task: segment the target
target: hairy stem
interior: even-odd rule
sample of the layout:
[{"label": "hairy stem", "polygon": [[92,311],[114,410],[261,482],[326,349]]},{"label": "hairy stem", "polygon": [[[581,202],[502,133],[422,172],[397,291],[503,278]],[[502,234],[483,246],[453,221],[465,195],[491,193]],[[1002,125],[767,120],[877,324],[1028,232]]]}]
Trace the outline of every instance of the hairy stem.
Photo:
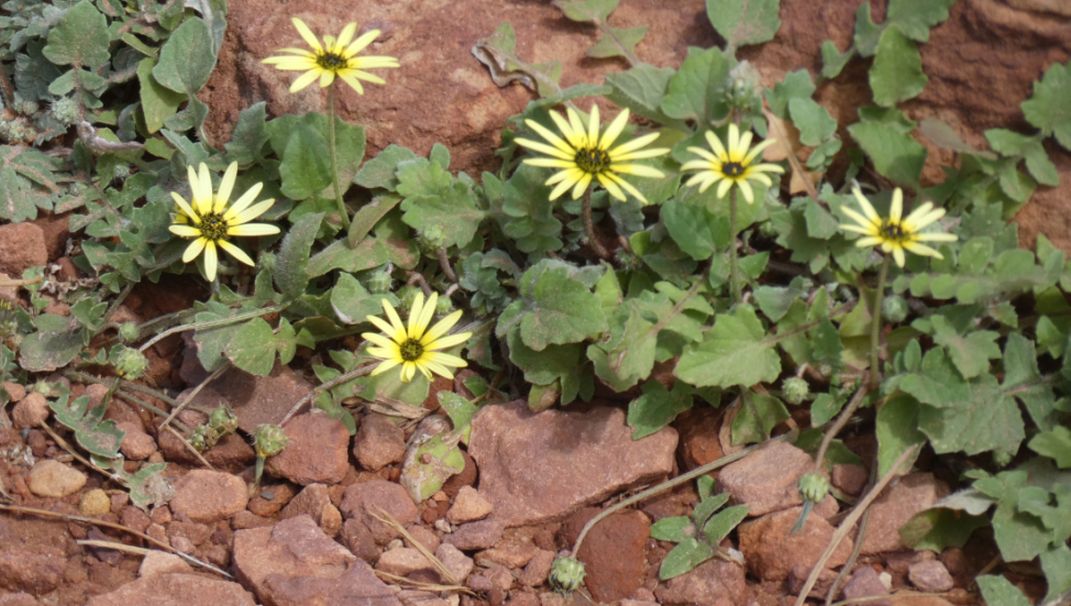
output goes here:
[{"label": "hairy stem", "polygon": [[872,313],[870,352],[870,383],[871,389],[876,389],[881,382],[881,374],[879,368],[880,339],[882,306],[889,263],[889,259],[886,255],[883,259],[879,274],[877,285],[873,295],[874,303]]},{"label": "hairy stem", "polygon": [[328,101],[328,139],[333,189],[337,208],[342,223],[343,231],[348,231],[350,226],[350,219],[342,197],[339,176],[336,143],[336,86],[330,86],[327,93]]},{"label": "hairy stem", "polygon": [[592,190],[590,186],[585,192],[582,204],[582,218],[588,242],[592,249],[599,258],[604,259],[609,258],[609,253],[596,238],[592,216]]},{"label": "hairy stem", "polygon": [[227,318],[184,324],[170,328],[158,334],[139,347],[139,351],[143,352],[160,341],[172,335],[191,330],[196,330],[219,327],[237,323],[254,318],[281,311],[285,306],[274,305],[249,311]]}]

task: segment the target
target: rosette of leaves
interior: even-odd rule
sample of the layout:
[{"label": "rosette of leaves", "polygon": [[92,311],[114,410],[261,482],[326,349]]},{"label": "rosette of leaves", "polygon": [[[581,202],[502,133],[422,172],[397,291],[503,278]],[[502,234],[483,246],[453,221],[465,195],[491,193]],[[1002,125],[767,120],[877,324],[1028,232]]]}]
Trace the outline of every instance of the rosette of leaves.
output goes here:
[{"label": "rosette of leaves", "polygon": [[718,554],[720,542],[747,516],[747,505],[726,506],[730,496],[726,493],[713,494],[714,480],[707,475],[696,481],[700,500],[691,515],[662,518],[651,526],[651,536],[656,539],[676,543],[672,550],[667,554],[660,565],[659,578],[665,580],[684,574]]}]

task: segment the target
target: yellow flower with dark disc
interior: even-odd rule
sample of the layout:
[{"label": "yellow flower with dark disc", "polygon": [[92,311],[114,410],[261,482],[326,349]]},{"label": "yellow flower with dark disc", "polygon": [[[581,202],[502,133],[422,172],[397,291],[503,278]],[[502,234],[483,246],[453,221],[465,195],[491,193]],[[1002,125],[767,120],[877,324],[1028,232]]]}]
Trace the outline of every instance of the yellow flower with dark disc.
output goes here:
[{"label": "yellow flower with dark disc", "polygon": [[687,147],[687,150],[700,157],[683,163],[682,171],[699,171],[684,184],[689,186],[699,184],[699,192],[704,192],[715,183],[719,183],[716,193],[720,199],[735,185],[741,191],[747,203],[752,203],[754,199],[753,191],[749,181],[757,181],[768,187],[772,187],[772,182],[767,173],[784,173],[784,168],[774,163],[755,163],[762,151],[774,143],[775,139],[767,139],[751,147],[753,135],[750,131],[741,134],[736,124],[729,124],[727,145],[723,145],[721,140],[713,131],[706,131],[705,137],[711,149],[694,146]]},{"label": "yellow flower with dark disc", "polygon": [[467,361],[457,356],[446,353],[442,350],[464,343],[472,336],[470,332],[447,334],[463,316],[461,310],[454,311],[431,326],[438,300],[438,293],[433,293],[425,300],[423,293],[419,293],[414,300],[407,323],[403,323],[398,313],[388,300],[383,299],[382,304],[387,320],[369,314],[366,319],[382,331],[382,333],[362,333],[362,337],[373,345],[366,350],[371,355],[384,361],[370,373],[374,376],[400,365],[400,377],[403,382],[409,382],[419,370],[430,381],[433,373],[449,379],[454,377],[451,368],[467,367]]},{"label": "yellow flower with dark disc", "polygon": [[862,214],[848,207],[841,208],[853,222],[839,225],[843,230],[862,235],[856,242],[857,247],[875,246],[880,248],[883,252],[892,254],[898,266],[903,267],[905,263],[905,250],[918,255],[943,258],[940,252],[923,243],[928,242],[952,242],[957,240],[957,235],[940,232],[922,232],[923,229],[937,221],[945,215],[944,208],[935,208],[931,202],[925,202],[912,211],[907,217],[903,217],[903,194],[901,188],[896,188],[893,193],[888,217],[881,217],[857,186],[852,192],[862,210]]},{"label": "yellow flower with dark disc", "polygon": [[337,38],[329,35],[324,37],[322,44],[302,20],[294,17],[292,23],[311,50],[296,48],[283,48],[278,51],[283,54],[266,58],[262,61],[284,71],[304,71],[291,85],[290,92],[300,91],[318,79],[321,87],[331,86],[336,76],[360,94],[364,93],[362,81],[385,85],[385,80],[366,70],[380,68],[395,68],[400,66],[396,58],[388,56],[359,55],[382,33],[375,28],[354,39],[358,24],[353,22],[347,23]]},{"label": "yellow flower with dark disc", "polygon": [[549,114],[559,131],[560,135],[531,119],[525,121],[526,125],[542,137],[543,142],[525,138],[516,139],[517,144],[546,156],[524,160],[524,164],[540,167],[560,169],[544,183],[555,186],[548,199],[555,200],[571,189],[571,199],[578,199],[595,180],[615,199],[625,201],[627,192],[642,202],[648,202],[642,193],[621,176],[628,175],[651,178],[661,178],[665,176],[662,171],[634,161],[665,155],[671,150],[664,148],[645,148],[659,137],[659,133],[650,133],[614,146],[629,120],[629,111],[625,108],[600,135],[599,108],[593,104],[587,126],[573,108],[567,108],[567,118],[552,109]]},{"label": "yellow flower with dark disc", "polygon": [[215,279],[218,263],[218,247],[239,261],[253,267],[255,262],[242,250],[230,241],[233,237],[274,235],[280,232],[279,227],[269,224],[251,222],[273,206],[274,198],[254,203],[264,184],[258,182],[252,186],[231,205],[229,201],[237,176],[237,162],[232,162],[226,170],[217,192],[213,195],[211,178],[206,163],[201,163],[197,172],[192,166],[187,167],[192,200],[188,202],[178,193],[170,192],[177,207],[173,223],[169,228],[170,232],[181,237],[194,239],[183,252],[182,261],[187,264],[203,253],[205,275],[210,281]]}]

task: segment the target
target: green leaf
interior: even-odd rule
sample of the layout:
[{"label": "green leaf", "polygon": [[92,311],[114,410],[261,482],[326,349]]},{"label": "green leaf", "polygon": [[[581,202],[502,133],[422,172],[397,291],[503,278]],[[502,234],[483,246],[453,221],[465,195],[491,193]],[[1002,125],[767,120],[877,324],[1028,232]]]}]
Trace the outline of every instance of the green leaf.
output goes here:
[{"label": "green leaf", "polygon": [[332,175],[327,152],[327,142],[325,137],[311,125],[301,123],[289,134],[279,167],[279,174],[282,180],[280,190],[286,196],[295,200],[302,200],[312,197],[332,184]]},{"label": "green leaf", "polygon": [[174,92],[162,86],[153,78],[151,73],[155,63],[155,59],[147,58],[139,62],[137,68],[137,73],[142,111],[146,124],[146,128],[150,134],[158,131],[164,126],[164,121],[174,115],[185,96],[179,93]]},{"label": "green leaf", "polygon": [[728,247],[730,237],[728,220],[723,216],[712,214],[705,203],[697,196],[676,197],[662,204],[659,209],[660,217],[671,237],[683,251],[697,261],[708,259],[718,250]]},{"label": "green leaf", "polygon": [[656,381],[649,381],[644,385],[642,395],[630,402],[628,410],[627,420],[628,424],[633,430],[632,439],[637,440],[657,432],[670,423],[681,413],[692,407],[692,390],[683,383],[677,383],[671,391]]},{"label": "green leaf", "polygon": [[457,437],[451,438],[440,434],[432,437],[409,451],[403,464],[399,483],[406,488],[415,502],[420,503],[440,490],[447,479],[463,471],[466,460],[457,445]]},{"label": "green leaf", "polygon": [[1048,584],[1048,589],[1043,604],[1055,604],[1059,598],[1071,589],[1071,550],[1065,542],[1052,547],[1040,555],[1040,563]]},{"label": "green leaf", "polygon": [[736,505],[720,511],[710,518],[703,528],[702,532],[707,541],[711,545],[717,545],[742,521],[747,517],[748,511],[748,505]]},{"label": "green leaf", "polygon": [[1053,135],[1062,147],[1071,151],[1071,104],[1066,103],[1071,96],[1071,62],[1061,64],[1055,64],[1049,67],[1041,80],[1034,83],[1032,96],[1021,104],[1021,109],[1028,122],[1041,130],[1045,136]]},{"label": "green leaf", "polygon": [[946,347],[953,363],[965,379],[971,379],[989,371],[989,360],[998,359],[1002,356],[996,341],[1000,336],[998,332],[981,330],[969,332],[965,335],[960,335],[944,316],[933,315],[930,319],[935,330],[934,341],[938,344]]},{"label": "green leaf", "polygon": [[453,430],[461,436],[461,442],[467,444],[471,433],[471,421],[479,407],[458,394],[448,391],[439,391],[436,396],[440,405],[450,418],[453,426]]},{"label": "green leaf", "polygon": [[599,40],[587,52],[587,56],[594,58],[628,57],[630,54],[634,54],[636,45],[642,40],[648,30],[648,27],[618,28],[607,26]]},{"label": "green leaf", "polygon": [[899,529],[900,534],[905,544],[917,550],[929,550],[940,552],[949,547],[963,547],[976,529],[987,526],[989,522],[984,516],[966,515],[961,511],[942,507],[937,507],[919,512]]},{"label": "green leaf", "polygon": [[835,134],[837,126],[836,122],[824,107],[808,97],[788,99],[788,109],[794,126],[799,130],[800,142],[809,146],[816,146]]},{"label": "green leaf", "polygon": [[668,81],[666,93],[661,103],[661,109],[668,117],[686,120],[694,120],[701,128],[708,128],[728,114],[729,108],[725,93],[728,85],[730,62],[725,53],[717,48],[705,49],[689,48],[687,57],[683,61],[679,70]]},{"label": "green leaf", "polygon": [[239,114],[238,120],[229,142],[224,145],[229,158],[243,166],[255,163],[262,158],[263,149],[269,138],[266,127],[266,103],[261,101],[242,110]]},{"label": "green leaf", "polygon": [[679,576],[690,571],[700,564],[714,556],[714,549],[705,543],[701,543],[695,537],[688,537],[677,545],[664,557],[659,570],[659,578],[663,581]]},{"label": "green leaf", "polygon": [[900,382],[900,388],[925,404],[919,414],[919,428],[928,436],[935,451],[939,454],[960,451],[972,455],[995,450],[999,455],[1014,455],[1025,436],[1024,423],[1017,404],[1002,390],[993,376],[987,374],[970,383],[964,381],[946,353],[938,348],[927,352],[923,359],[922,372],[907,374]]},{"label": "green leaf", "polygon": [[48,31],[48,43],[43,49],[44,56],[54,64],[81,66],[95,69],[105,65],[111,58],[109,51],[110,38],[106,19],[89,0],[82,0],[65,11],[56,26]]},{"label": "green leaf", "polygon": [[616,104],[629,109],[636,115],[658,122],[668,122],[668,117],[661,111],[660,107],[670,79],[676,72],[670,68],[662,68],[643,63],[623,72],[614,72],[607,75],[605,81],[613,88],[607,97]]},{"label": "green leaf", "polygon": [[733,48],[771,41],[780,27],[779,11],[780,7],[780,0],[706,0],[707,15],[711,23],[720,36]]},{"label": "green leaf", "polygon": [[758,383],[776,380],[781,370],[780,359],[775,349],[775,340],[768,338],[760,321],[751,307],[744,305],[729,314],[723,314],[718,317],[713,328],[699,344],[689,346],[684,350],[674,372],[675,376],[693,385],[703,387],[708,386],[725,387],[736,386],[749,387]]},{"label": "green leaf", "polygon": [[945,21],[949,15],[949,8],[954,4],[955,0],[890,0],[887,10],[886,19],[886,24],[895,25],[898,30],[911,39],[921,43],[927,42],[929,38],[929,29]]},{"label": "green leaf", "polygon": [[192,17],[186,19],[168,38],[161,50],[158,61],[152,72],[157,82],[175,92],[193,97],[206,83],[216,63],[216,56],[209,29],[200,18]]},{"label": "green leaf", "polygon": [[917,46],[898,29],[888,26],[880,36],[876,51],[876,55],[869,73],[869,80],[875,102],[882,106],[891,107],[902,101],[915,97],[923,90],[928,79],[922,70],[921,57]]},{"label": "green leaf", "polygon": [[738,412],[732,423],[732,444],[738,444],[757,443],[766,440],[771,434],[774,427],[790,418],[790,413],[782,402],[778,398],[765,394],[757,394],[745,390],[741,395],[742,401]]},{"label": "green leaf", "polygon": [[875,426],[875,431],[878,442],[878,476],[883,476],[891,471],[893,463],[907,450],[925,442],[925,435],[918,430],[919,404],[912,398],[899,395],[893,397],[878,409]]},{"label": "green leaf", "polygon": [[691,519],[687,516],[670,516],[658,520],[650,526],[650,534],[653,539],[665,541],[678,542],[678,543],[688,539],[688,531],[691,530],[692,524]]},{"label": "green leaf", "polygon": [[821,52],[822,62],[821,77],[828,79],[833,79],[840,75],[847,63],[855,54],[853,49],[851,48],[844,52],[840,51],[832,40],[825,40],[820,47]]},{"label": "green leaf", "polygon": [[75,438],[78,444],[92,455],[110,459],[119,456],[119,448],[125,433],[118,429],[114,420],[103,420],[107,407],[106,402],[89,409],[90,397],[83,395],[73,401],[69,401],[69,393],[65,391],[54,401],[50,402],[49,406],[57,421],[75,432]]},{"label": "green leaf", "polygon": [[258,376],[268,376],[273,368],[277,349],[271,345],[274,339],[274,332],[269,324],[261,318],[254,318],[242,324],[225,346],[225,353],[228,359],[237,367],[251,374]]},{"label": "green leaf", "polygon": [[407,148],[394,144],[390,144],[374,157],[367,161],[356,175],[354,180],[356,184],[368,189],[382,188],[394,191],[399,183],[395,176],[396,170],[403,162],[420,157]]},{"label": "green leaf", "polygon": [[32,372],[49,372],[57,370],[65,366],[75,359],[84,347],[88,344],[89,334],[72,318],[50,314],[44,314],[35,321],[39,330],[25,337],[19,347],[19,364],[24,370]]},{"label": "green leaf", "polygon": [[581,365],[583,349],[579,344],[559,345],[550,345],[540,351],[536,351],[525,345],[520,336],[519,328],[509,332],[507,339],[510,360],[523,371],[525,380],[534,385],[544,386],[559,383],[561,403],[568,404],[574,400],[579,390],[579,369]]},{"label": "green leaf", "polygon": [[365,322],[368,315],[377,315],[382,310],[381,301],[385,295],[371,293],[351,274],[342,272],[330,294],[330,299],[332,307],[341,322],[345,324],[359,324]]},{"label": "green leaf", "polygon": [[163,472],[166,468],[167,463],[146,463],[135,473],[126,472],[122,465],[122,459],[117,459],[118,463],[113,465],[112,469],[119,475],[122,483],[129,493],[131,503],[143,510],[148,511],[149,507],[159,507],[165,505],[173,495],[173,488],[168,480],[164,477]]},{"label": "green leaf", "polygon": [[[635,385],[649,375],[655,362],[658,330],[655,319],[646,314],[639,299],[632,299],[614,310],[609,319],[609,335],[596,344],[589,346],[587,353],[588,357],[594,364],[596,374],[606,382],[614,391],[623,391]],[[668,301],[662,300],[668,312]]]},{"label": "green leaf", "polygon": [[555,0],[554,4],[571,20],[579,22],[591,22],[600,23],[605,22],[608,17],[617,7],[620,0]]},{"label": "green leaf", "polygon": [[879,173],[899,184],[912,185],[917,184],[926,156],[926,149],[910,135],[912,125],[904,122],[901,114],[896,112],[875,120],[869,117],[847,127],[849,132],[871,160]]},{"label": "green leaf", "polygon": [[977,577],[975,580],[988,606],[1031,606],[1030,600],[1014,585],[1003,576],[988,575]]},{"label": "green leaf", "polygon": [[1051,430],[1039,433],[1032,438],[1028,444],[1030,449],[1039,454],[1053,459],[1061,469],[1071,468],[1071,430],[1063,426],[1055,426]]},{"label": "green leaf", "polygon": [[275,282],[281,294],[288,299],[295,299],[303,294],[311,278],[308,270],[310,251],[323,219],[321,212],[301,216],[287,232],[280,245],[274,274]]},{"label": "green leaf", "polygon": [[519,321],[521,338],[526,345],[536,351],[541,351],[549,345],[577,343],[601,333],[607,329],[607,321],[602,308],[590,288],[579,279],[577,269],[559,261],[543,260],[530,268],[523,274],[519,286],[519,299],[510,304],[499,319],[499,334],[503,334],[510,323]]},{"label": "green leaf", "polygon": [[447,247],[452,246],[464,247],[471,242],[485,214],[476,205],[476,196],[469,181],[453,178],[440,164],[420,158],[399,166],[397,173],[399,184],[397,190],[399,194],[405,197],[401,204],[404,222],[421,233],[432,231],[441,236]]}]

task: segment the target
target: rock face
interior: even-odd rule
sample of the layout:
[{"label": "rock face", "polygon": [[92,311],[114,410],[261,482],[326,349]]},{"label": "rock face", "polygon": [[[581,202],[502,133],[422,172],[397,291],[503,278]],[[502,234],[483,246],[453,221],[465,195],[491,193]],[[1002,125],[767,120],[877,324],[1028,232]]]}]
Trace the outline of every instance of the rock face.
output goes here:
[{"label": "rock face", "polygon": [[267,470],[274,475],[285,478],[297,484],[306,485],[317,483],[334,484],[342,481],[348,469],[349,432],[341,422],[319,412],[312,412],[296,416],[287,423],[284,429],[289,441],[285,449],[279,454],[267,460]]},{"label": "rock face", "polygon": [[18,223],[14,224],[0,225],[0,272],[7,274],[14,277],[18,277],[28,268],[45,265],[48,261],[48,253],[43,229],[34,223]]},{"label": "rock face", "polygon": [[661,604],[677,604],[693,606],[735,606],[748,603],[744,568],[736,564],[718,559],[711,559],[687,573],[660,584],[654,593]]},{"label": "rock face", "polygon": [[935,502],[948,493],[948,487],[929,473],[913,473],[904,476],[896,483],[889,487],[875,500],[870,509],[870,515],[861,549],[861,554],[870,554],[907,548],[905,547],[898,530],[917,513],[932,506]]},{"label": "rock face", "polygon": [[345,606],[402,606],[391,589],[377,578],[368,564],[325,535],[309,516],[303,515],[282,521],[273,526],[236,531],[234,535],[234,565],[243,584],[252,588],[261,602],[267,606],[299,606],[313,604],[327,604]]},{"label": "rock face", "polygon": [[245,509],[248,499],[246,484],[240,477],[230,474],[208,470],[198,469],[189,472],[175,483],[175,494],[170,503],[170,508],[175,514],[184,516],[195,522],[214,522],[228,517]]},{"label": "rock face", "polygon": [[493,518],[508,526],[528,525],[556,518],[634,485],[655,479],[672,472],[677,436],[674,430],[667,428],[638,441],[633,441],[622,410],[608,407],[595,407],[581,411],[548,410],[533,415],[522,401],[509,404],[483,407],[473,420],[469,450],[480,470],[479,492],[494,505]]},{"label": "rock face", "polygon": [[151,604],[155,606],[189,606],[193,604],[210,604],[214,606],[255,606],[254,597],[237,583],[205,575],[185,573],[162,573],[146,576],[126,584],[111,592],[90,598],[86,606],[129,606],[137,604]]},{"label": "rock face", "polygon": [[[756,520],[744,523],[739,527],[740,549],[743,553],[749,570],[756,576],[767,581],[783,581],[799,566],[800,578],[806,576],[828,544],[834,530],[830,524],[820,517],[813,514],[807,518],[805,526],[795,535],[791,531],[803,507],[796,507],[766,515]],[[844,563],[852,549],[852,540],[846,537],[834,551],[826,564],[827,568],[836,568]]]},{"label": "rock face", "polygon": [[[232,407],[239,421],[239,427],[246,432],[252,434],[260,424],[270,423],[278,424],[296,401],[306,395],[313,388],[309,383],[287,367],[276,367],[269,376],[260,377],[235,369],[228,371],[204,388],[191,403],[193,407],[212,410],[222,401]],[[189,377],[194,385],[206,376],[198,364],[199,376]],[[235,3],[242,6],[246,3]]]},{"label": "rock face", "polygon": [[734,502],[748,505],[749,516],[758,516],[797,505],[802,503],[797,484],[801,476],[813,468],[813,460],[805,451],[784,442],[773,442],[749,454],[744,458],[725,467],[718,475],[718,485],[730,494]]}]

